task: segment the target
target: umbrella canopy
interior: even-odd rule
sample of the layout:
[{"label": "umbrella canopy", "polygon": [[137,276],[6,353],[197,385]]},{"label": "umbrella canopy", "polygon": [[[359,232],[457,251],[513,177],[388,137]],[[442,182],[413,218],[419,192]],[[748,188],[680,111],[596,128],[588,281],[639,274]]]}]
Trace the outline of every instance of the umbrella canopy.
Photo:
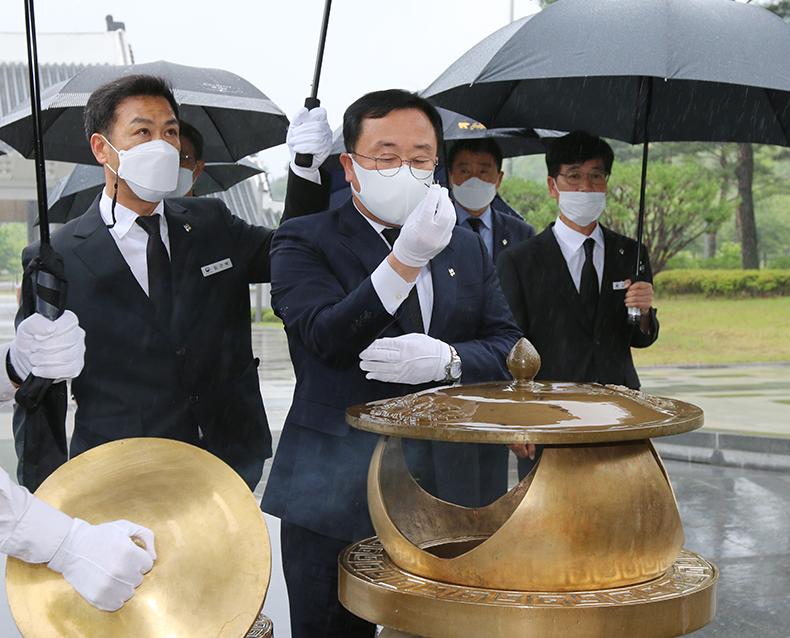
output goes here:
[{"label": "umbrella canopy", "polygon": [[[80,164],[68,175],[57,182],[48,195],[49,222],[54,223],[65,223],[83,214],[88,208],[105,184],[104,167]],[[203,171],[195,182],[194,191],[196,197],[226,190],[240,182],[265,171],[249,160],[243,159],[234,163],[206,163]]]},{"label": "umbrella canopy", "polygon": [[[515,127],[510,127],[491,129],[480,122],[460,113],[442,108],[437,108],[442,119],[445,144],[445,150],[449,151],[453,143],[462,139],[491,138],[498,142],[505,158],[546,153],[546,147],[541,138],[563,134],[556,131],[535,131],[527,128]],[[334,133],[334,139],[331,153],[323,166],[328,170],[334,171],[343,170],[338,157],[346,150],[341,126]],[[440,165],[444,164],[444,158],[440,158]]]},{"label": "umbrella canopy", "polygon": [[757,142],[790,146],[790,27],[775,15],[759,7],[726,0],[560,0],[530,18],[511,23],[476,45],[444,72],[423,94],[439,105],[463,113],[493,127],[515,126],[567,130],[584,129],[601,136],[637,143],[648,140]]},{"label": "umbrella canopy", "polygon": [[[288,121],[284,113],[265,95],[253,85],[237,75],[223,70],[199,68],[159,61],[150,63],[124,66],[95,66],[87,68],[70,79],[43,90],[41,99],[45,155],[47,159],[89,164],[96,163],[83,130],[83,109],[91,93],[100,86],[119,77],[134,74],[148,74],[163,77],[171,83],[176,101],[179,105],[179,116],[197,128],[204,137],[204,159],[213,162],[233,162],[253,153],[285,142]],[[0,120],[0,138],[28,158],[33,157],[34,147],[29,100],[19,105]]]}]

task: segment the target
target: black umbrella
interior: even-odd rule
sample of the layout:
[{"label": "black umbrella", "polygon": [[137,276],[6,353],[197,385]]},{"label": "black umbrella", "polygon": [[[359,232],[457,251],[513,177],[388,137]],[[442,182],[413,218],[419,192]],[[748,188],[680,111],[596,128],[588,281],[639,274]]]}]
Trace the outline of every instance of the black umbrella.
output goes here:
[{"label": "black umbrella", "polygon": [[[441,107],[437,109],[442,119],[445,147],[445,152],[449,151],[455,141],[467,139],[491,138],[498,142],[505,158],[546,153],[546,147],[542,138],[551,137],[564,134],[557,131],[542,130],[538,131],[526,128],[513,127],[495,128],[487,128],[484,124],[465,115]],[[333,171],[343,170],[338,157],[346,150],[341,126],[334,133],[334,139],[331,153],[324,164],[325,169]],[[442,166],[444,161],[439,161]]]},{"label": "black umbrella", "polygon": [[[48,159],[87,164],[97,164],[85,137],[82,120],[85,103],[95,89],[113,79],[130,74],[148,74],[163,77],[172,84],[174,95],[179,106],[179,115],[198,129],[204,137],[203,159],[213,162],[233,162],[253,153],[285,142],[288,121],[284,113],[265,95],[253,85],[237,75],[223,70],[199,68],[159,61],[150,63],[124,66],[91,66],[67,80],[50,87],[41,95],[44,147]],[[25,102],[8,113],[0,122],[0,138],[28,158],[33,156],[34,138],[31,127],[30,102]]]},{"label": "black umbrella", "polygon": [[649,141],[727,141],[790,145],[790,27],[778,17],[761,8],[727,0],[560,0],[529,19],[517,21],[486,38],[449,67],[423,94],[440,105],[467,114],[492,127],[522,126],[569,130],[579,129],[632,143],[644,142],[642,190],[637,238],[641,249],[647,145]]},{"label": "black umbrella", "polygon": [[[54,322],[64,311],[68,286],[61,257],[53,250],[49,242],[49,225],[47,220],[45,155],[44,151],[34,5],[32,0],[25,0],[25,9],[31,113],[29,120],[32,136],[31,156],[35,159],[38,207],[41,220],[39,250],[24,271],[21,295],[20,314],[25,318],[37,312]],[[64,426],[68,399],[65,382],[53,383],[52,379],[38,378],[31,373],[23,380],[18,378],[13,381],[21,382],[15,395],[19,411],[15,416],[15,439],[21,438],[21,446],[26,463],[21,468],[20,482],[32,492],[53,471],[66,460],[66,434]]]},{"label": "black umbrella", "polygon": [[[57,182],[50,191],[48,198],[49,221],[53,223],[64,223],[82,215],[88,208],[105,184],[104,167],[98,166],[79,164],[66,176]],[[230,163],[206,163],[203,171],[195,182],[194,195],[200,196],[226,190],[240,182],[264,171],[249,160],[243,159],[238,162]]]}]

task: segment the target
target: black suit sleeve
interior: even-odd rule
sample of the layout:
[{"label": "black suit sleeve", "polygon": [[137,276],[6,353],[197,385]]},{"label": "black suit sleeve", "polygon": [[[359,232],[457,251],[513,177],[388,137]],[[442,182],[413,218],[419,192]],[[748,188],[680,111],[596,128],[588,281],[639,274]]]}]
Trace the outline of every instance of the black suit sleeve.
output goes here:
[{"label": "black suit sleeve", "polygon": [[290,219],[328,210],[331,191],[331,175],[326,171],[320,168],[321,183],[317,184],[296,175],[289,169],[285,203],[281,223]]}]

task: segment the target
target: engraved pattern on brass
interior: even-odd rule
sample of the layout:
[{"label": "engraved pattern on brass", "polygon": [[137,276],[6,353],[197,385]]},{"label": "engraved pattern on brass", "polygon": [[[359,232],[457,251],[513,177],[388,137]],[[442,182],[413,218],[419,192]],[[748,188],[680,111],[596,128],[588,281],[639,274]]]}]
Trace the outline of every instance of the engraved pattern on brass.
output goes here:
[{"label": "engraved pattern on brass", "polygon": [[261,612],[252,627],[246,635],[245,638],[273,638],[273,621]]},{"label": "engraved pattern on brass", "polygon": [[404,459],[400,438],[382,438],[373,454],[368,479],[368,504],[374,528],[394,563],[406,571],[442,582],[490,588],[549,591],[597,590],[648,581],[661,575],[672,565],[683,545],[684,535],[671,486],[650,440],[597,446],[547,446],[537,467],[515,488],[487,507],[472,510],[436,499],[421,488],[410,475]]},{"label": "engraved pattern on brass", "polygon": [[558,382],[513,382],[506,382],[438,387],[402,397],[353,406],[346,411],[346,421],[355,428],[383,434],[410,438],[467,442],[512,444],[517,443],[576,444],[645,439],[682,433],[701,427],[703,420],[702,410],[695,405],[672,399],[654,397],[622,387]]},{"label": "engraved pattern on brass", "polygon": [[123,439],[88,450],[57,469],[37,490],[36,496],[69,514],[95,524],[120,519],[128,519],[154,530],[157,560],[132,599],[116,612],[103,612],[87,604],[61,576],[44,566],[8,558],[6,577],[9,606],[21,634],[27,638],[99,637],[128,638],[239,638],[245,635],[259,615],[267,591],[271,569],[271,550],[263,515],[252,493],[240,477],[220,459],[199,448],[176,441],[152,438]]},{"label": "engraved pattern on brass", "polygon": [[377,536],[351,544],[341,555],[339,596],[342,604],[354,613],[370,621],[402,631],[435,638],[483,635],[494,637],[520,635],[546,638],[583,636],[632,637],[648,638],[686,634],[701,628],[715,617],[718,570],[714,565],[699,555],[683,549],[668,571],[661,577],[639,585],[595,591],[553,592],[530,592],[458,586],[414,575],[394,565]]}]

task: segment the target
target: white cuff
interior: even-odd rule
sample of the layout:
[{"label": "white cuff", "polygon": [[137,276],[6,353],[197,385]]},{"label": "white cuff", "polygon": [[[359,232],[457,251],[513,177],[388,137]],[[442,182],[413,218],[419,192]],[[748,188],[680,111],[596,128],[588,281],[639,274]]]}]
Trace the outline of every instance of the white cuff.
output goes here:
[{"label": "white cuff", "polygon": [[7,525],[11,527],[2,533],[5,537],[0,547],[4,553],[30,563],[47,563],[57,551],[70,529],[73,519],[64,513],[36,498],[23,487],[12,484],[6,474],[2,497],[5,501],[0,509],[5,510],[0,518],[3,523],[0,527]]},{"label": "white cuff", "polygon": [[400,306],[408,296],[416,282],[406,282],[390,265],[386,259],[381,262],[371,275],[371,282],[382,304],[389,314],[394,316]]},{"label": "white cuff", "polygon": [[0,407],[13,402],[16,390],[16,389],[9,378],[6,369],[6,362],[11,343],[10,342],[0,345],[0,362],[2,365],[2,369],[0,372]]},{"label": "white cuff", "polygon": [[319,185],[321,184],[321,178],[319,168],[310,168],[300,167],[291,161],[290,166],[291,171],[296,175],[301,178]]}]

